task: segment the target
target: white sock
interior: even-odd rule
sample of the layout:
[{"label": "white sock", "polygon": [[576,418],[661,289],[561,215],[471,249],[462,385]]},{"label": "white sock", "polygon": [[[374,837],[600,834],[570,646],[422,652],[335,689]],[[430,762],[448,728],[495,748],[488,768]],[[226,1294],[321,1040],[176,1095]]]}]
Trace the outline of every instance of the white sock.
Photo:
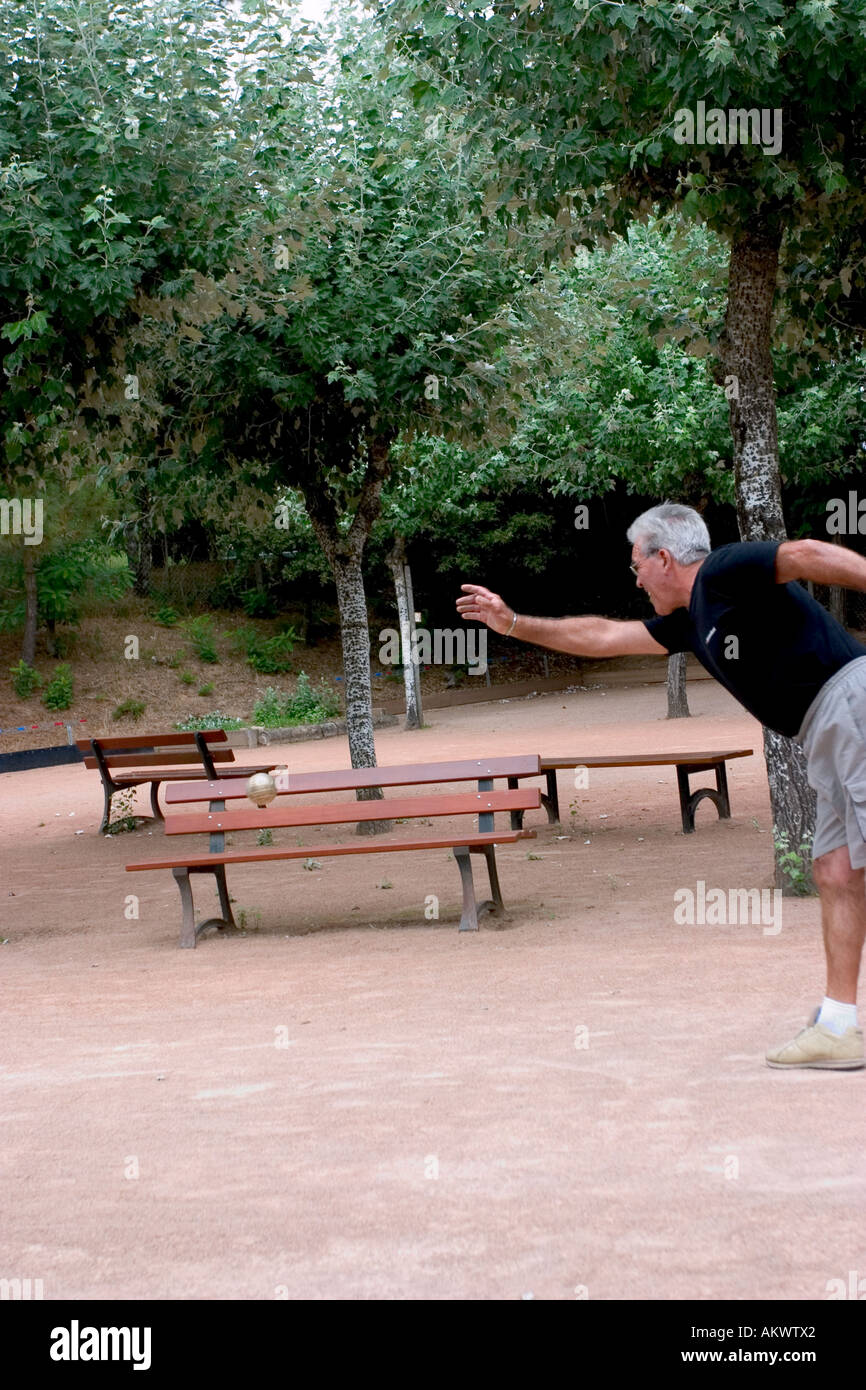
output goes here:
[{"label": "white sock", "polygon": [[842,1036],[848,1029],[857,1027],[857,1004],[840,1002],[825,996],[818,1017],[816,1021],[838,1036]]}]

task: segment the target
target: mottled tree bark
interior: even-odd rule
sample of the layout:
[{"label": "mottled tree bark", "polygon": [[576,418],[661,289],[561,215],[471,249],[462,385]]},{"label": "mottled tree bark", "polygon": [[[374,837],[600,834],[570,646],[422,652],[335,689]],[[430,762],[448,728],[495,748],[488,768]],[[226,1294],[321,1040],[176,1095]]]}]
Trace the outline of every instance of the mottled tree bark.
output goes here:
[{"label": "mottled tree bark", "polygon": [[[779,478],[777,425],[771,347],[773,301],[776,288],[780,235],[758,223],[736,234],[731,249],[726,323],[721,345],[722,363],[727,380],[731,430],[733,438],[737,515],[742,540],[786,539]],[[797,742],[764,728],[764,742],[775,842],[782,831],[795,851],[814,832],[816,798],[806,779],[806,757]],[[779,864],[779,848],[775,845],[775,884],[785,891],[793,891]]]},{"label": "mottled tree bark", "polygon": [[38,607],[36,569],[33,547],[24,544],[23,552],[25,607],[25,622],[21,653],[21,659],[29,665],[33,665],[35,659]]},{"label": "mottled tree bark", "polygon": [[[406,579],[406,558],[405,541],[402,536],[396,536],[393,547],[387,558],[394,583],[400,635],[401,651],[413,657],[417,655],[413,647],[412,638],[414,626]],[[420,728],[422,723],[421,703],[416,659],[403,664],[404,689],[406,705],[406,716],[405,729],[410,730]]]},{"label": "mottled tree bark", "polygon": [[688,705],[686,681],[687,659],[687,653],[673,653],[668,659],[667,670],[667,700],[668,706],[667,719],[690,717],[690,710]]},{"label": "mottled tree bark", "polygon": [[[362,565],[364,547],[371,528],[380,511],[382,486],[388,471],[389,443],[373,441],[354,516],[348,531],[340,528],[336,501],[319,473],[299,480],[312,526],[332,569],[336,583],[341,629],[347,730],[352,767],[376,767],[376,756],[372,717],[372,691],[370,673],[370,637]],[[358,834],[377,834],[392,829],[393,821],[358,822]],[[384,799],[381,787],[356,791],[357,800]]]}]

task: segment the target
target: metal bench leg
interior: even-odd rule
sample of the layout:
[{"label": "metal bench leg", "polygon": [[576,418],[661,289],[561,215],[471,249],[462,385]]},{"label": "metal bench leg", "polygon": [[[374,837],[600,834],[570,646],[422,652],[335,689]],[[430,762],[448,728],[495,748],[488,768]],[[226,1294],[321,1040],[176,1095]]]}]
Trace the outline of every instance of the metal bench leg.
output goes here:
[{"label": "metal bench leg", "polygon": [[720,818],[730,818],[730,810],[727,793],[727,784],[723,764],[721,781],[718,767],[716,767],[717,789],[703,787],[690,792],[690,773],[687,767],[678,765],[676,769],[678,782],[683,833],[687,834],[695,832],[695,813],[701,799],[709,798],[717,808]]},{"label": "metal bench leg", "polygon": [[110,824],[111,816],[111,805],[113,790],[103,781],[104,801],[104,807],[102,819],[99,828],[99,833],[104,833]]},{"label": "metal bench leg", "polygon": [[[524,810],[513,810],[510,814],[510,826],[511,830],[519,830],[523,828],[524,814]],[[510,790],[514,790],[518,789],[518,779],[510,776],[507,780],[507,785]]]},{"label": "metal bench leg", "polygon": [[160,820],[164,820],[164,816],[159,805],[158,798],[158,793],[160,784],[157,780],[150,783],[150,799],[154,817]]},{"label": "metal bench leg", "polygon": [[462,913],[459,925],[459,931],[478,930],[478,914],[476,905],[470,853],[467,847],[455,847],[453,852],[460,871],[463,897],[462,908]]},{"label": "metal bench leg", "polygon": [[[172,873],[178,885],[182,904],[182,924],[179,944],[181,948],[195,949],[198,935],[208,928],[214,926],[221,930],[228,926],[236,927],[228,899],[224,865],[191,870],[184,868],[173,868]],[[221,918],[210,918],[196,925],[192,890],[190,880],[190,872],[213,873],[216,878],[221,907],[225,915]]]},{"label": "metal bench leg", "polygon": [[730,805],[726,771],[726,765],[723,761],[715,767],[717,788],[719,795],[718,809],[719,817],[727,819],[731,817]]},{"label": "metal bench leg", "polygon": [[488,911],[491,915],[499,916],[503,914],[505,910],[501,892],[495,856],[495,844],[476,847],[476,852],[482,853],[486,862],[492,895],[492,899],[481,905],[478,910],[480,914]]},{"label": "metal bench leg", "polygon": [[546,810],[548,818],[548,823],[553,824],[560,823],[560,811],[558,798],[557,777],[556,769],[549,769],[546,773],[547,793],[541,793],[541,801]]}]

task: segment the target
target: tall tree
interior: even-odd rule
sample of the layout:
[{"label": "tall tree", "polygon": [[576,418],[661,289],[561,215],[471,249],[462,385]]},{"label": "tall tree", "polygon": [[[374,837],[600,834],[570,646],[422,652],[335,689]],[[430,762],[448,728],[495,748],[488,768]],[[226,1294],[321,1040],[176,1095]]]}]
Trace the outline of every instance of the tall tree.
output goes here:
[{"label": "tall tree", "polygon": [[[719,0],[710,7],[668,2],[603,4],[569,0],[455,0],[381,0],[379,14],[401,48],[417,62],[413,96],[423,111],[463,101],[497,154],[487,202],[490,214],[519,224],[540,208],[561,226],[563,255],[577,243],[604,243],[658,206],[706,221],[730,246],[726,325],[719,349],[719,382],[725,383],[733,445],[738,516],[743,539],[784,539],[771,345],[775,296],[781,287],[796,327],[806,320],[825,355],[847,330],[861,330],[866,320],[866,37],[861,0]],[[799,845],[814,824],[814,805],[800,748],[791,741],[765,730],[765,746],[774,823]]]}]

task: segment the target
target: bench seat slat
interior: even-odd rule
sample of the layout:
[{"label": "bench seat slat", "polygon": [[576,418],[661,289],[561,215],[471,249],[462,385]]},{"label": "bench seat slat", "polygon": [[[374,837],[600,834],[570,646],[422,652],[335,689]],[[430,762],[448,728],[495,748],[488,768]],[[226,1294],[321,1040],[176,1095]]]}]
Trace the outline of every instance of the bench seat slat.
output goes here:
[{"label": "bench seat slat", "polygon": [[703,752],[682,752],[614,755],[556,756],[541,756],[540,762],[542,771],[572,769],[578,767],[620,767],[715,763],[724,760],[753,755],[752,748]]},{"label": "bench seat slat", "polygon": [[[281,786],[280,793],[289,795],[360,789],[377,786],[390,787],[478,780],[499,777],[525,777],[541,775],[539,755],[519,756],[386,766],[371,768],[353,768],[311,773],[289,773],[285,789]],[[166,804],[176,804],[246,796],[245,788],[229,790],[221,786],[217,792],[209,792],[214,783],[196,783],[187,788],[182,785],[169,788],[166,794]],[[279,765],[280,759],[276,756],[270,767]]]},{"label": "bench seat slat", "polygon": [[213,854],[189,855],[175,859],[125,865],[127,871],[145,871],[154,869],[203,868],[234,863],[303,858],[316,858],[342,855],[380,853],[401,851],[494,845],[510,843],[526,838],[536,838],[535,830],[519,830],[434,838],[409,841],[376,841],[372,843],[351,843],[279,848],[254,848]]},{"label": "bench seat slat", "polygon": [[390,819],[506,812],[539,808],[541,793],[537,787],[519,791],[497,791],[465,793],[312,805],[275,802],[267,809],[252,808],[238,811],[219,811],[168,816],[165,822],[165,834],[210,833],[281,827],[292,827]]}]

